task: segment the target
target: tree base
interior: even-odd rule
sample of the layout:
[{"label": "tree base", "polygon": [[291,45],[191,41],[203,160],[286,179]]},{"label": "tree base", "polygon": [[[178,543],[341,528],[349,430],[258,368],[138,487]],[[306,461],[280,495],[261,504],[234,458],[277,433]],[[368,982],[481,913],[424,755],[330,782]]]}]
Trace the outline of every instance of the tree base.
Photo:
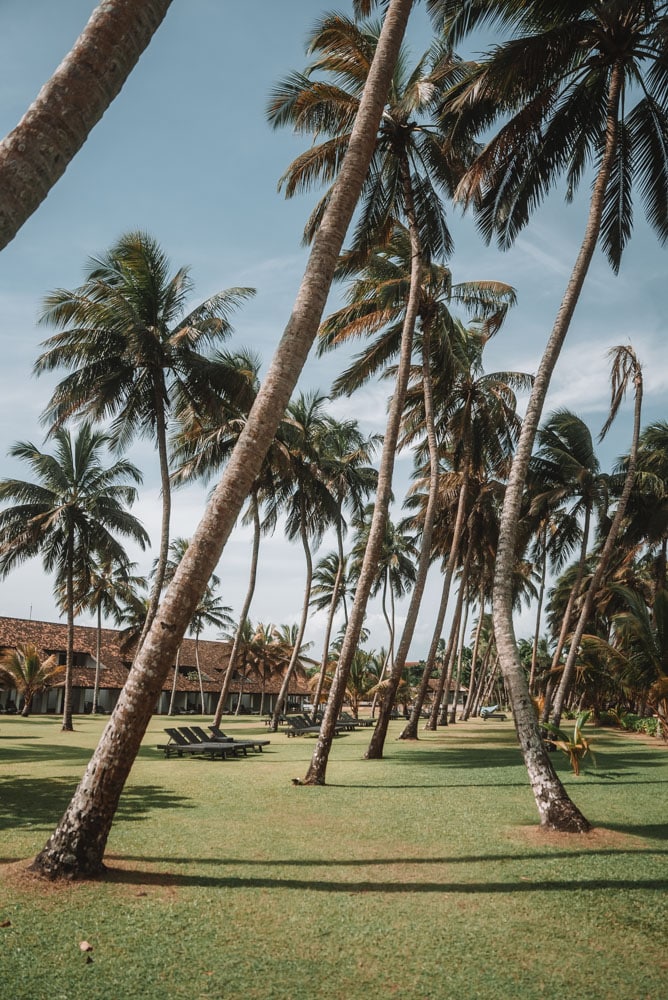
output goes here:
[{"label": "tree base", "polygon": [[419,740],[417,729],[409,726],[404,729],[397,737],[398,740],[409,741],[415,741]]},{"label": "tree base", "polygon": [[293,778],[290,782],[295,786],[318,786],[322,787],[326,784],[325,780],[317,777],[308,777],[308,776],[303,779]]},{"label": "tree base", "polygon": [[54,854],[45,850],[39,853],[29,866],[28,870],[52,881],[62,880],[66,881],[87,880],[99,879],[106,874],[107,869],[103,862],[96,860],[83,865],[79,858],[71,854]]}]

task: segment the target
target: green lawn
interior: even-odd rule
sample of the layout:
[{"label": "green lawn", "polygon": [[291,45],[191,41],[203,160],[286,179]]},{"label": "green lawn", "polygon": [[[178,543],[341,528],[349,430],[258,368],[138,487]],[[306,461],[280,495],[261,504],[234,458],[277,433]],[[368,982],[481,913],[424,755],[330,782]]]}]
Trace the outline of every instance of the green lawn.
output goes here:
[{"label": "green lawn", "polygon": [[[466,723],[407,745],[389,737],[385,761],[361,760],[368,737],[362,731],[335,740],[326,788],[293,787],[290,779],[304,774],[314,744],[276,734],[264,754],[233,761],[166,760],[154,749],[168,720],[155,718],[127,787],[108,847],[106,881],[55,886],[25,876],[20,864],[41,849],[70,796],[102,728],[103,720],[76,719],[76,733],[62,734],[57,719],[0,717],[0,937],[3,961],[0,998],[101,1000],[199,998],[215,1000],[356,1000],[438,998],[556,998],[576,995],[579,1000],[664,1000],[668,995],[668,751],[660,743],[604,731],[594,733],[597,765],[575,780],[561,754],[556,762],[570,792],[597,829],[589,837],[541,835],[511,723]],[[260,722],[224,721],[233,735],[267,735]],[[87,956],[78,946],[84,939],[94,948]]]}]

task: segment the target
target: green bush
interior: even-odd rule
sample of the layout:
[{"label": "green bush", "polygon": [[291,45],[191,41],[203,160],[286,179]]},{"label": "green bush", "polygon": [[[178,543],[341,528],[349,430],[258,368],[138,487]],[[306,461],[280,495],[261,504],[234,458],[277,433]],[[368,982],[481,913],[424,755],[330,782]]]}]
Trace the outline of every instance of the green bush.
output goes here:
[{"label": "green bush", "polygon": [[619,715],[619,725],[627,731],[637,732],[652,736],[659,736],[659,720],[655,717],[648,717],[640,716],[630,713]]}]

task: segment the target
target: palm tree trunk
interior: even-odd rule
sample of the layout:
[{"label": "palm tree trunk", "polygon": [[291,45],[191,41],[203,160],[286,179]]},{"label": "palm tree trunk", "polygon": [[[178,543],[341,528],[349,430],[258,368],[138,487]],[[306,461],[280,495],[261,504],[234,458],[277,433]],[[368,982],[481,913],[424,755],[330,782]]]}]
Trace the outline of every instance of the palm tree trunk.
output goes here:
[{"label": "palm tree trunk", "polygon": [[181,644],[178,645],[176,652],[174,667],[174,675],[170,700],[168,711],[168,716],[172,716],[174,713],[174,704],[176,692],[179,667],[180,658]]},{"label": "palm tree trunk", "polygon": [[[432,536],[438,505],[439,467],[433,407],[429,329],[426,323],[423,329],[422,350],[422,377],[426,427],[429,455],[429,484],[416,577],[396,658],[380,708],[378,720],[365,755],[366,759],[381,759],[392,709],[414,633],[431,562]],[[414,254],[421,254],[419,235],[413,215],[411,225],[411,241]]]},{"label": "palm tree trunk", "polygon": [[462,717],[462,721],[467,721],[470,716],[474,702],[476,691],[476,670],[479,648],[484,616],[484,596],[482,585],[480,590],[479,611],[479,619],[475,634],[469,682],[469,689]]},{"label": "palm tree trunk", "polygon": [[335,732],[335,726],[342,707],[352,660],[358,645],[369,596],[376,575],[387,522],[395,457],[410,368],[414,330],[418,312],[420,295],[421,260],[419,253],[412,253],[410,285],[403,325],[399,365],[385,433],[377,484],[377,492],[369,534],[349,620],[331,687],[318,740],[303,784],[324,785],[328,758]]},{"label": "palm tree trunk", "polygon": [[605,148],[593,188],[588,219],[582,244],[533,385],[506,488],[500,526],[495,572],[493,608],[496,639],[501,668],[512,704],[517,733],[542,826],[563,831],[587,831],[591,826],[568,796],[557,776],[542,741],[526,679],[519,657],[514,631],[512,613],[513,596],[512,583],[516,554],[517,527],[520,521],[523,490],[532,449],[551,377],[563,344],[598,241],[606,191],[615,159],[617,116],[623,73],[621,65],[615,64],[610,77]]},{"label": "palm tree trunk", "polygon": [[475,717],[479,716],[481,704],[485,693],[491,678],[492,672],[489,671],[489,662],[491,658],[492,648],[491,638],[484,655],[475,697],[471,714]]},{"label": "palm tree trunk", "polygon": [[538,647],[540,635],[541,620],[545,589],[547,564],[547,522],[543,528],[542,547],[542,556],[541,577],[536,615],[536,622],[533,640],[532,651],[532,656],[529,681],[529,691],[533,696],[537,664]]},{"label": "palm tree trunk", "polygon": [[635,407],[632,442],[623,489],[614,517],[584,600],[570,646],[560,684],[554,699],[553,724],[559,728],[565,697],[575,672],[575,667],[580,645],[598,590],[609,565],[633,488],[637,464],[639,440],[641,428],[641,416],[643,389],[640,365],[634,364]]},{"label": "palm tree trunk", "polygon": [[195,640],[195,655],[200,693],[201,714],[204,716],[205,712],[204,695],[202,673],[201,672],[199,654],[199,633],[196,633]]},{"label": "palm tree trunk", "polygon": [[413,0],[390,0],[345,157],[312,248],[293,311],[261,389],[220,482],[214,492],[143,645],[85,773],[54,833],[33,862],[33,869],[51,877],[90,876],[103,872],[103,855],[123,787],[134,762],[170,663],[210,578],[277,429],[315,337],[330,288],[338,257],[370,163],[384,106]]},{"label": "palm tree trunk", "polygon": [[306,526],[306,516],[303,510],[301,522],[301,537],[305,555],[306,567],[306,582],[300,624],[292,653],[276,703],[270,727],[272,732],[277,732],[281,713],[287,697],[290,683],[298,660],[307,622],[312,582],[312,559]]},{"label": "palm tree trunk", "polygon": [[321,661],[320,672],[314,698],[314,706],[311,720],[311,724],[315,725],[321,696],[326,675],[326,671],[329,660],[329,647],[332,627],[337,605],[340,585],[343,574],[343,561],[340,553],[339,556],[339,561],[334,584],[334,588],[330,604],[323,643],[323,651]]},{"label": "palm tree trunk", "polygon": [[241,640],[253,597],[256,585],[261,529],[258,497],[256,492],[252,492],[251,501],[254,527],[249,582],[234,638],[233,644],[214,716],[213,725],[219,727],[222,719]]},{"label": "palm tree trunk", "polygon": [[92,130],[117,95],[166,14],[172,0],[106,0],[98,5],[73,47],[46,84],[19,123],[0,144],[0,250],[9,243],[59,179]]},{"label": "palm tree trunk", "polygon": [[70,526],[67,543],[66,566],[66,615],[67,627],[66,650],[66,660],[63,709],[62,731],[73,731],[72,708],[72,674],[74,650],[74,611],[73,570],[74,558],[73,547],[74,543],[73,530]]},{"label": "palm tree trunk", "polygon": [[137,643],[135,656],[138,654],[156,615],[164,582],[169,553],[169,544],[171,509],[171,484],[169,472],[169,461],[166,431],[166,416],[164,406],[164,386],[161,379],[156,379],[154,390],[154,404],[156,419],[156,438],[158,450],[161,485],[161,524],[160,547],[145,621]]},{"label": "palm tree trunk", "polygon": [[[552,660],[551,671],[553,677],[557,669],[570,628],[575,606],[580,594],[585,573],[591,518],[591,508],[587,507],[585,515],[580,553],[576,578],[570,592],[561,626],[557,644]],[[552,706],[552,693],[555,685],[547,685],[544,702],[541,714],[541,722],[546,722],[549,718]]]},{"label": "palm tree trunk", "polygon": [[[466,629],[468,622],[470,607],[469,601],[467,600],[461,628],[460,631],[457,656],[457,668],[455,680],[455,685],[452,709],[449,713],[448,721],[450,725],[454,725],[457,721],[456,716],[459,696],[461,688],[461,682],[463,662],[463,651],[465,643]],[[447,703],[444,710],[447,714]]]},{"label": "palm tree trunk", "polygon": [[463,532],[468,491],[468,476],[465,470],[459,495],[453,535],[436,622],[421,683],[413,707],[409,721],[400,734],[399,739],[414,740],[418,739],[418,727],[424,703],[436,660],[436,656],[448,605],[452,581],[459,552],[461,537]]},{"label": "palm tree trunk", "polygon": [[446,722],[440,724],[447,724],[447,710],[449,698],[449,687],[452,674],[452,668],[461,619],[466,583],[471,555],[471,548],[468,547],[462,571],[462,575],[456,601],[451,631],[444,659],[444,670],[441,675],[432,706],[430,717],[425,726],[428,731],[436,731],[438,725],[439,715],[443,693],[445,687],[445,710],[443,714]]},{"label": "palm tree trunk", "polygon": [[97,713],[98,695],[99,691],[100,666],[101,646],[101,601],[97,608],[96,648],[96,660],[93,699],[91,712],[93,715]]}]

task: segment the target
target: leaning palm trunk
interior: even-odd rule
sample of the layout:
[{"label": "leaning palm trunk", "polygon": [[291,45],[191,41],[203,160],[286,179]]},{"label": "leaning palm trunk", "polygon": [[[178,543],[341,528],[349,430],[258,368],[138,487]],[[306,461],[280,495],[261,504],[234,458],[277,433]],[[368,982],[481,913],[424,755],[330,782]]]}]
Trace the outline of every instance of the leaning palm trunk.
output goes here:
[{"label": "leaning palm trunk", "polygon": [[319,676],[313,702],[313,712],[310,724],[315,725],[324,684],[329,660],[329,646],[334,617],[338,601],[340,585],[343,575],[343,560],[339,554],[339,561],[327,618]]},{"label": "leaning palm trunk", "polygon": [[489,679],[489,662],[491,658],[492,644],[490,640],[484,655],[476,687],[476,691],[472,707],[471,714],[475,717],[479,716],[482,701]]},{"label": "leaning palm trunk", "polygon": [[412,253],[410,286],[402,330],[400,356],[383,445],[377,487],[377,492],[369,535],[356,588],[354,601],[328,698],[319,737],[303,784],[321,785],[325,783],[326,768],[337,721],[344,701],[350,668],[357,647],[369,597],[377,571],[388,515],[395,457],[410,368],[414,331],[419,306],[420,292],[421,262],[419,253]]},{"label": "leaning palm trunk", "polygon": [[413,0],[391,0],[385,18],[346,154],[312,248],[293,311],[267,375],[222,478],[214,492],[129,675],[118,702],[83,777],[56,830],[33,863],[34,869],[54,877],[99,874],[104,868],[103,855],[123,787],[140,746],[167,671],[217,562],[269,447],[314,340],[323,311],[342,244],[374,150],[381,115]]},{"label": "leaning palm trunk", "polygon": [[565,339],[599,237],[605,193],[615,160],[617,125],[616,113],[621,89],[623,69],[617,64],[612,71],[609,90],[605,148],[593,189],[584,238],[552,331],[534,381],[506,488],[500,526],[495,572],[493,607],[495,632],[501,668],[511,701],[517,733],[542,826],[563,831],[588,831],[590,824],[569,798],[555,772],[541,737],[526,678],[519,658],[513,625],[512,610],[513,600],[512,583],[516,554],[517,526],[520,520],[523,490],[534,441],[551,377]]},{"label": "leaning palm trunk", "polygon": [[418,726],[429,685],[436,661],[436,656],[448,605],[452,581],[459,552],[461,536],[463,532],[468,491],[468,476],[465,471],[459,495],[452,541],[446,569],[443,587],[435,625],[424,671],[409,721],[400,734],[399,739],[418,739]]},{"label": "leaning palm trunk", "polygon": [[166,14],[172,0],[107,0],[99,3],[73,47],[41,91],[19,123],[0,144],[0,250],[9,243],[59,179],[92,130],[117,95]]},{"label": "leaning palm trunk", "polygon": [[[581,593],[585,572],[591,515],[591,510],[587,508],[585,516],[579,561],[576,577],[569,595],[551,665],[551,676],[555,677],[570,628],[576,603]],[[541,716],[541,722],[546,722],[549,718],[552,705],[552,697],[554,685],[547,685]]]},{"label": "leaning palm trunk", "polygon": [[196,668],[198,677],[198,681],[200,693],[200,698],[201,714],[205,715],[205,705],[204,696],[203,681],[200,664],[199,653],[199,633],[197,633],[195,639],[195,650]]},{"label": "leaning palm trunk", "polygon": [[559,727],[565,698],[575,672],[575,668],[581,640],[594,604],[598,589],[608,568],[623,521],[630,496],[633,488],[637,463],[639,439],[641,427],[641,416],[643,387],[640,367],[632,351],[628,349],[632,359],[631,364],[634,374],[635,399],[633,437],[623,489],[614,517],[584,600],[573,636],[559,686],[554,699],[553,720],[554,726]]},{"label": "leaning palm trunk", "polygon": [[479,619],[475,633],[474,644],[472,655],[471,668],[469,683],[469,689],[462,716],[462,721],[467,721],[470,716],[474,702],[477,689],[476,683],[477,679],[477,662],[484,615],[484,598],[483,589],[481,585],[479,609]]},{"label": "leaning palm trunk", "polygon": [[[366,759],[381,759],[392,710],[417,621],[431,560],[431,544],[438,503],[439,470],[437,445],[435,432],[430,363],[430,342],[428,326],[424,326],[422,347],[422,372],[425,419],[428,443],[430,470],[428,499],[425,514],[416,577],[397,654],[381,704],[377,723],[365,755]],[[416,225],[415,240],[419,250],[419,236]]]},{"label": "leaning palm trunk", "polygon": [[457,656],[457,666],[452,707],[448,714],[448,703],[447,699],[443,709],[443,715],[447,718],[449,725],[453,725],[457,722],[456,715],[461,687],[461,683],[463,662],[463,651],[470,607],[467,601],[459,636]]},{"label": "leaning palm trunk", "polygon": [[67,604],[66,611],[67,632],[66,643],[66,661],[64,687],[63,708],[62,731],[73,731],[72,708],[72,673],[74,653],[74,605],[73,582],[73,544],[72,529],[70,529],[70,536],[67,543],[66,590],[66,600]]},{"label": "leaning palm trunk", "polygon": [[97,608],[96,646],[95,676],[94,681],[93,699],[91,711],[93,715],[97,713],[98,707],[99,684],[100,674],[101,642],[101,601]]},{"label": "leaning palm trunk", "polygon": [[546,580],[547,560],[546,542],[547,536],[547,524],[543,529],[542,559],[541,576],[536,615],[536,621],[532,646],[532,655],[529,680],[529,691],[533,696],[536,674],[538,650],[541,622]]},{"label": "leaning palm trunk", "polygon": [[249,582],[235,635],[234,640],[217,705],[213,722],[214,726],[219,727],[222,719],[237,658],[243,632],[255,591],[261,531],[258,497],[254,493],[251,499],[254,529]]},{"label": "leaning palm trunk", "polygon": [[172,716],[174,713],[174,707],[177,685],[180,658],[181,644],[178,645],[176,652],[174,667],[174,675],[168,711],[168,716]]},{"label": "leaning palm trunk", "polygon": [[302,544],[304,549],[306,565],[306,576],[305,589],[301,617],[297,634],[289,663],[279,693],[274,709],[270,727],[272,732],[277,732],[281,714],[288,695],[289,687],[298,661],[307,621],[312,580],[312,558],[304,518],[305,514],[302,518],[301,533]]},{"label": "leaning palm trunk", "polygon": [[159,553],[146,616],[136,647],[135,656],[138,654],[155,617],[164,583],[169,554],[169,544],[171,509],[171,485],[166,433],[166,419],[164,407],[164,384],[156,382],[154,393],[154,403],[156,418],[156,437],[158,448],[161,485],[161,528]]},{"label": "leaning palm trunk", "polygon": [[441,725],[447,725],[447,711],[452,673],[452,669],[458,638],[462,612],[466,582],[471,555],[471,548],[468,547],[456,600],[451,631],[444,659],[444,665],[434,697],[429,719],[425,726],[426,730],[433,731],[437,729],[444,689],[445,689],[445,708]]}]

